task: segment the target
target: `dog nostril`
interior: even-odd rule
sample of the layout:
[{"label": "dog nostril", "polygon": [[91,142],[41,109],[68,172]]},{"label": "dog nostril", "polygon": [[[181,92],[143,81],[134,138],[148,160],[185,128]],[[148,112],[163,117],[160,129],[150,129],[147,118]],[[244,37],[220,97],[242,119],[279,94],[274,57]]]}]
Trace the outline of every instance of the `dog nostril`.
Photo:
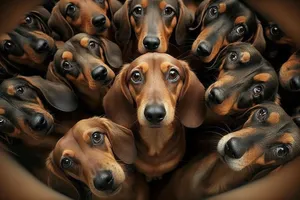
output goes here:
[{"label": "dog nostril", "polygon": [[106,170],[99,172],[96,176],[93,181],[96,189],[102,191],[112,190],[113,188],[114,183],[114,179],[111,171],[107,170]]},{"label": "dog nostril", "polygon": [[211,90],[208,97],[211,104],[212,103],[217,104],[221,104],[224,100],[225,98],[222,91],[220,91],[222,90],[218,88],[215,88],[211,89]]},{"label": "dog nostril", "polygon": [[157,124],[161,122],[165,118],[166,114],[166,110],[165,110],[164,106],[160,105],[149,105],[151,106],[146,106],[144,113],[145,118],[151,123],[153,124]]},{"label": "dog nostril", "polygon": [[40,131],[47,127],[47,122],[43,115],[41,114],[37,114],[32,118],[31,123],[32,129],[39,131]]},{"label": "dog nostril", "polygon": [[148,37],[147,35],[143,41],[143,43],[146,49],[151,50],[155,50],[159,47],[160,43],[160,42],[159,38],[155,37]]},{"label": "dog nostril", "polygon": [[107,77],[108,73],[107,69],[103,66],[98,66],[100,67],[95,68],[92,72],[91,74],[93,79],[99,81],[104,81]]},{"label": "dog nostril", "polygon": [[224,151],[225,155],[231,158],[238,159],[242,157],[245,153],[247,150],[247,148],[241,143],[241,139],[239,138],[232,138],[225,144],[225,147]]},{"label": "dog nostril", "polygon": [[300,88],[300,76],[295,76],[297,77],[293,77],[290,82],[290,86],[292,90],[299,90]]},{"label": "dog nostril", "polygon": [[199,56],[203,56],[205,57],[210,55],[212,51],[212,49],[211,44],[210,46],[207,42],[203,41],[201,42],[200,43],[197,49],[197,53]]},{"label": "dog nostril", "polygon": [[103,15],[98,15],[100,16],[93,17],[92,22],[92,24],[96,27],[101,27],[105,25],[106,23],[106,17]]},{"label": "dog nostril", "polygon": [[36,51],[39,52],[44,52],[49,50],[49,45],[47,41],[42,39],[39,39],[36,44]]}]

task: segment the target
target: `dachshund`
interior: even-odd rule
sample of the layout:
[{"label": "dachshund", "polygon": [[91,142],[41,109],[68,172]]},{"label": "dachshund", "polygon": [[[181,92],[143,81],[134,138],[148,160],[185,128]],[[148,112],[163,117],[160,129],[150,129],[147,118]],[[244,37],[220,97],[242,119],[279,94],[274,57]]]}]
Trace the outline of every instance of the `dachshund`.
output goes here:
[{"label": "dachshund", "polygon": [[230,44],[225,48],[222,51],[216,61],[216,67],[219,63],[219,75],[216,82],[209,86],[205,94],[206,103],[210,110],[219,115],[225,116],[226,115],[233,115],[242,113],[251,107],[265,101],[271,101],[279,103],[278,86],[279,88],[278,78],[274,69],[267,60],[265,60],[258,50],[248,43],[237,42]]},{"label": "dachshund", "polygon": [[50,15],[50,13],[45,9],[41,7],[36,8],[38,9],[33,10],[24,16],[24,17],[20,22],[18,27],[14,30],[8,33],[2,34],[0,37],[0,78],[1,80],[15,76],[16,74],[29,75],[45,75],[47,70],[48,63],[53,59],[54,54],[56,51],[56,44],[53,38],[50,36],[51,32],[47,25],[47,21]]},{"label": "dachshund", "polygon": [[[132,164],[136,157],[136,149],[132,132],[128,129],[113,122],[105,118],[94,117],[87,119],[81,120],[62,137],[57,143],[47,160],[47,166],[54,176],[64,181],[64,184],[69,184],[69,191],[75,191],[71,194],[76,194],[75,199],[85,196],[81,190],[80,186],[86,187],[86,190],[90,191],[95,199],[120,200],[147,200],[147,187],[145,182],[139,174],[133,169]],[[51,187],[51,178],[49,183]]]},{"label": "dachshund", "polygon": [[49,27],[53,30],[53,35],[56,40],[67,41],[73,36],[78,33],[86,33],[92,35],[109,37],[112,32],[112,24],[111,19],[116,11],[121,7],[121,3],[116,0],[84,0],[86,1],[78,0],[60,0],[52,10],[50,18],[48,22]]},{"label": "dachshund", "polygon": [[89,109],[89,110],[98,113],[96,114],[103,113],[103,108],[102,104],[103,98],[115,78],[115,73],[122,65],[122,52],[116,44],[102,37],[98,38],[82,33],[81,33],[74,36],[64,44],[64,46],[58,50],[54,57],[54,61],[50,63],[48,68],[47,79],[56,82],[60,82],[75,90],[79,98]]},{"label": "dachshund", "polygon": [[[183,44],[188,34],[188,29],[192,24],[194,19],[193,15],[184,4],[182,0],[160,0],[156,1],[148,0],[127,0],[124,4],[115,14],[113,19],[116,30],[115,39],[122,48],[123,52],[127,59],[129,53],[129,58],[133,54],[143,54],[147,52],[157,52],[164,53],[168,51],[170,42],[170,38],[174,37],[175,41],[179,46]],[[137,56],[133,55],[135,59]],[[135,52],[137,48],[138,52]]]},{"label": "dachshund", "polygon": [[267,102],[253,107],[248,111],[249,117],[241,129],[223,136],[219,141],[217,147],[217,153],[212,153],[204,157],[196,158],[192,161],[182,168],[177,170],[166,187],[161,194],[161,199],[182,200],[180,199],[194,200],[199,199],[224,192],[240,186],[248,182],[253,181],[266,175],[270,172],[274,171],[297,156],[300,151],[300,134],[299,129],[290,116],[286,114],[283,108],[272,102]]},{"label": "dachshund", "polygon": [[[19,156],[20,159],[24,159],[24,165],[34,168],[43,164],[46,158],[60,137],[72,126],[71,121],[69,123],[66,119],[66,114],[76,110],[78,105],[76,96],[69,88],[61,84],[51,82],[38,76],[26,77],[22,76],[18,76],[13,78],[4,80],[0,86],[0,124],[1,130],[0,132],[3,137],[15,138],[21,141],[21,151],[19,147],[16,153],[24,154],[27,156]],[[30,163],[29,157],[39,157],[31,162]],[[8,146],[13,149],[15,148],[14,144]],[[64,124],[60,117],[66,121]],[[30,153],[26,154],[23,150]],[[53,116],[56,112],[57,116]]]},{"label": "dachshund", "polygon": [[158,178],[175,168],[180,161],[185,151],[185,136],[183,126],[188,127],[197,127],[201,125],[204,119],[206,109],[204,101],[204,87],[191,70],[186,62],[176,59],[168,54],[160,53],[148,53],[139,57],[131,63],[124,66],[108,93],[104,98],[104,109],[107,116],[115,122],[133,130],[135,137],[138,154],[135,164],[138,170],[144,174],[150,180]]},{"label": "dachshund", "polygon": [[233,42],[248,42],[252,44],[261,52],[263,52],[265,48],[265,41],[262,27],[255,14],[240,1],[236,0],[206,0],[201,3],[196,12],[195,17],[195,22],[194,27],[190,29],[195,32],[201,31],[192,45],[192,53],[201,59],[201,61],[205,63],[209,63],[214,60],[222,48]]}]

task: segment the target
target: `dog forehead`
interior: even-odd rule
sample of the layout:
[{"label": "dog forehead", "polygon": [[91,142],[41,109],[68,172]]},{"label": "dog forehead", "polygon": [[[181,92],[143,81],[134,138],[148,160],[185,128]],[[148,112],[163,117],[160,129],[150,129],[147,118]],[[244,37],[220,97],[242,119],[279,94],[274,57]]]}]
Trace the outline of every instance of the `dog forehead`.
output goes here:
[{"label": "dog forehead", "polygon": [[130,64],[131,67],[133,68],[140,65],[142,63],[146,63],[150,66],[148,67],[158,67],[162,65],[162,64],[167,62],[171,64],[173,64],[179,67],[181,64],[177,59],[167,54],[161,53],[148,53],[139,57]]}]

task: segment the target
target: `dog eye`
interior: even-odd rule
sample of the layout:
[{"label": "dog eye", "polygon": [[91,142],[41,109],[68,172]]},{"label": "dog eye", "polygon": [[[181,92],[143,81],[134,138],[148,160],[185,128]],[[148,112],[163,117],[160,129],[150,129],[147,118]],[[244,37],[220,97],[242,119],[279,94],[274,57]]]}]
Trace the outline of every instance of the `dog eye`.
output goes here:
[{"label": "dog eye", "polygon": [[92,47],[90,48],[95,49],[97,46],[96,42],[92,41],[89,42],[89,47]]},{"label": "dog eye", "polygon": [[263,86],[259,85],[253,88],[253,93],[254,97],[259,97],[263,91]]},{"label": "dog eye", "polygon": [[15,45],[12,41],[8,40],[4,42],[4,49],[7,53],[11,53],[15,47]]},{"label": "dog eye", "polygon": [[173,83],[178,81],[180,77],[179,72],[175,69],[171,69],[168,74],[167,79],[168,81],[173,82]]},{"label": "dog eye", "polygon": [[0,119],[0,126],[4,125],[5,121],[5,119],[1,118]]},{"label": "dog eye", "polygon": [[71,17],[73,16],[77,9],[77,8],[74,4],[70,3],[67,7],[66,12],[67,15]]},{"label": "dog eye", "polygon": [[143,82],[143,78],[142,74],[138,71],[136,71],[132,73],[131,77],[131,81],[135,84],[139,84]]},{"label": "dog eye", "polygon": [[230,61],[234,62],[238,60],[238,56],[236,52],[230,52],[228,57]]},{"label": "dog eye", "polygon": [[62,65],[62,66],[64,70],[68,70],[72,69],[73,66],[67,61],[64,61]]},{"label": "dog eye", "polygon": [[143,14],[143,8],[141,6],[137,6],[133,11],[134,16],[139,17],[141,17]]},{"label": "dog eye", "polygon": [[279,36],[281,33],[281,32],[278,26],[277,25],[273,25],[272,27],[271,25],[270,31],[271,35],[275,36]]},{"label": "dog eye", "polygon": [[104,140],[104,134],[99,132],[94,132],[91,137],[92,142],[94,145],[103,144]]},{"label": "dog eye", "polygon": [[73,163],[72,159],[71,159],[67,157],[65,159],[64,157],[61,161],[61,166],[63,169],[67,169],[71,167],[72,167]]},{"label": "dog eye", "polygon": [[26,24],[31,24],[33,22],[33,18],[30,16],[26,16],[25,20]]},{"label": "dog eye", "polygon": [[236,29],[236,33],[240,36],[242,36],[245,32],[246,29],[245,29],[244,25],[239,25]]},{"label": "dog eye", "polygon": [[268,112],[267,109],[264,108],[260,109],[257,113],[257,119],[261,122],[267,121],[266,120],[268,116]]},{"label": "dog eye", "polygon": [[212,6],[214,7],[209,8],[208,12],[210,17],[212,18],[216,18],[218,15],[218,8],[216,6]]},{"label": "dog eye", "polygon": [[290,151],[288,146],[283,144],[281,145],[276,147],[273,151],[274,151],[274,155],[278,158],[284,158],[289,154],[289,150]]},{"label": "dog eye", "polygon": [[170,7],[166,7],[163,12],[164,15],[167,16],[172,16],[174,14],[174,10]]},{"label": "dog eye", "polygon": [[23,86],[18,86],[16,89],[16,93],[19,94],[23,94],[25,90],[25,87]]}]

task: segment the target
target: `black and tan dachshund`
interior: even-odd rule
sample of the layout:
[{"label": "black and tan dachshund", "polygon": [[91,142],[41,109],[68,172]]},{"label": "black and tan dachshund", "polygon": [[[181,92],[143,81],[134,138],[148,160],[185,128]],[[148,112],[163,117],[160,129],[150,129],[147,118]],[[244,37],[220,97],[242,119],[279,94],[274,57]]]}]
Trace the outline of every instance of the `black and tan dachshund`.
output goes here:
[{"label": "black and tan dachshund", "polygon": [[281,166],[295,158],[300,153],[300,134],[299,129],[290,116],[286,114],[284,110],[275,103],[267,103],[259,104],[248,110],[249,117],[241,129],[223,136],[219,141],[217,147],[218,154],[214,153],[204,157],[195,159],[182,168],[176,171],[171,180],[161,195],[161,200],[165,199],[182,200],[180,199],[194,200],[221,193],[237,187],[254,180],[262,177],[272,171]]},{"label": "black and tan dachshund", "polygon": [[114,80],[116,71],[122,66],[122,52],[116,44],[102,37],[98,38],[82,33],[74,36],[65,43],[63,47],[59,49],[55,55],[54,60],[49,66],[47,75],[47,79],[57,82],[60,82],[68,86],[69,88],[74,90],[80,101],[84,103],[87,108],[94,113],[103,114],[102,102],[105,95]]},{"label": "black and tan dachshund", "polygon": [[192,30],[195,30],[199,33],[197,38],[192,45],[192,52],[196,55],[205,63],[209,63],[214,60],[222,48],[233,42],[248,42],[252,44],[261,52],[263,52],[265,48],[265,42],[262,27],[255,14],[240,1],[236,0],[205,0],[200,5],[196,13],[195,26]]}]

